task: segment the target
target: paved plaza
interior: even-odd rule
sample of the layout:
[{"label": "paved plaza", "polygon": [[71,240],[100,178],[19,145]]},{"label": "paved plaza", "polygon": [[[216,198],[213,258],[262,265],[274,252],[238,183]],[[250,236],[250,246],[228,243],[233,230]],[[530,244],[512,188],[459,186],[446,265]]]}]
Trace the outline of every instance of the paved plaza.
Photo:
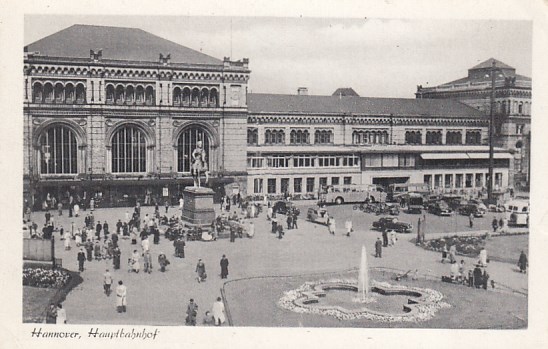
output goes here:
[{"label": "paved plaza", "polygon": [[[170,325],[183,325],[187,303],[193,297],[199,306],[198,319],[199,324],[205,312],[221,294],[220,290],[226,280],[220,278],[219,260],[224,253],[230,261],[228,280],[262,276],[287,276],[326,272],[341,272],[358,266],[362,244],[368,249],[370,268],[381,267],[401,270],[418,269],[421,274],[427,274],[436,278],[449,274],[449,265],[440,263],[440,254],[420,248],[410,241],[415,238],[416,228],[413,234],[398,234],[398,242],[394,247],[383,248],[383,258],[374,258],[374,242],[381,232],[371,230],[371,224],[378,216],[353,210],[351,205],[332,206],[327,209],[337,222],[337,230],[334,236],[329,234],[326,227],[305,221],[306,211],[314,202],[297,202],[301,212],[298,223],[299,229],[286,231],[284,238],[280,240],[272,233],[264,212],[254,220],[256,235],[252,238],[237,239],[233,244],[227,238],[211,242],[193,241],[187,242],[184,259],[175,258],[172,242],[162,237],[159,246],[151,243],[154,271],[150,274],[128,272],[127,261],[134,248],[141,252],[140,244],[131,246],[130,240],[121,239],[119,243],[122,253],[120,270],[113,271],[111,260],[86,262],[85,271],[80,274],[85,281],[70,292],[63,304],[71,324],[79,323]],[[453,232],[463,233],[480,230],[489,230],[493,214],[475,220],[474,229],[468,228],[468,217],[458,216],[444,218],[426,214],[426,237]],[[527,293],[528,287],[527,275],[519,273],[515,264],[490,261],[488,268],[489,275],[501,286],[487,292],[512,292]],[[108,297],[103,293],[102,276],[106,268],[110,268],[115,284],[122,279],[128,290],[128,312],[120,315],[116,312],[114,295]],[[113,231],[119,218],[124,219],[126,211],[132,212],[132,208],[101,208],[94,211],[95,221],[107,221]],[[62,259],[63,267],[77,272],[76,249],[73,242],[71,251],[65,251],[61,242],[56,244],[56,256]],[[68,229],[72,221],[76,227],[83,227],[85,212],[78,218],[68,218],[66,209],[61,217],[54,214],[56,225]],[[208,278],[206,282],[198,283],[195,277],[195,268],[199,257],[205,262]],[[159,271],[157,255],[164,251],[171,263],[165,273]],[[349,238],[344,235],[344,221],[350,218],[353,222],[355,230]],[[416,225],[420,216],[402,213],[398,219]],[[256,299],[250,299],[248,304],[233,303],[228,299],[231,308],[252,306],[253,302],[261,302],[261,295],[257,294]],[[32,217],[40,226],[44,221],[44,212],[35,212]],[[153,207],[143,207],[142,216],[153,213]],[[477,258],[463,258],[469,268],[473,265]],[[167,215],[180,215],[180,211],[172,207]],[[285,216],[277,215],[285,224]]]}]

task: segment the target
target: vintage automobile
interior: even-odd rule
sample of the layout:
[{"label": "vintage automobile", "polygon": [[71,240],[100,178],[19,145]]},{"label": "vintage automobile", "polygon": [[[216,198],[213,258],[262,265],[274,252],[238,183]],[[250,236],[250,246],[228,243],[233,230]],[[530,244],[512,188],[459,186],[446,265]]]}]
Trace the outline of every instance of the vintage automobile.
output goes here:
[{"label": "vintage automobile", "polygon": [[440,200],[433,203],[431,203],[428,207],[428,211],[433,214],[440,216],[449,216],[451,215],[453,211],[445,201],[441,200]]},{"label": "vintage automobile", "polygon": [[402,222],[399,222],[397,218],[393,217],[383,217],[376,221],[372,223],[373,228],[382,231],[388,231],[393,230],[399,233],[411,233],[413,228],[411,224]]},{"label": "vintage automobile", "polygon": [[309,208],[307,212],[307,220],[314,223],[325,225],[327,225],[327,218],[328,216],[326,211],[325,208]]},{"label": "vintage automobile", "polygon": [[277,201],[273,206],[273,212],[277,213],[278,214],[287,214],[290,210],[295,210],[298,216],[300,214],[300,210],[297,208],[295,206],[291,201]]},{"label": "vintage automobile", "polygon": [[486,213],[486,211],[478,205],[469,203],[461,206],[458,209],[459,214],[463,215],[468,216],[472,213],[474,217],[483,217]]}]

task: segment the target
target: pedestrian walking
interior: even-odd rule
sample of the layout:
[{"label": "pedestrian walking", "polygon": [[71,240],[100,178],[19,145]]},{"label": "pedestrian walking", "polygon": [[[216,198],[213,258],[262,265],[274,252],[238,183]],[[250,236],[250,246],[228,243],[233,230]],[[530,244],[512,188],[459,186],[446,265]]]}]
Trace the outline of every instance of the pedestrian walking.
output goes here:
[{"label": "pedestrian walking", "polygon": [[498,228],[498,221],[495,216],[494,218],[493,216],[492,225],[493,232],[496,232]]},{"label": "pedestrian walking", "polygon": [[167,215],[169,207],[170,206],[169,201],[170,200],[166,199],[164,204],[165,206],[165,212]]},{"label": "pedestrian walking", "polygon": [[276,234],[278,230],[277,225],[278,227],[277,220],[277,219],[273,217],[271,217],[271,225],[272,229],[271,230],[272,234]]},{"label": "pedestrian walking", "polygon": [[150,253],[148,250],[144,252],[143,256],[144,272],[150,274],[152,271],[152,258]]},{"label": "pedestrian walking", "polygon": [[384,229],[382,233],[383,247],[388,247],[388,233],[387,229]]},{"label": "pedestrian walking", "polygon": [[56,324],[57,312],[57,308],[54,303],[50,303],[50,304],[46,312],[46,323],[55,324]]},{"label": "pedestrian walking", "polygon": [[63,205],[60,201],[57,205],[58,211],[58,215],[61,216],[62,216]]},{"label": "pedestrian walking", "polygon": [[236,234],[236,227],[232,226],[230,228],[230,241],[231,243],[235,242]]},{"label": "pedestrian walking", "polygon": [[421,240],[421,234],[420,230],[421,226],[421,220],[419,216],[417,226],[417,234],[416,245],[420,245],[422,241]]},{"label": "pedestrian walking", "polygon": [[378,237],[375,243],[375,257],[378,258],[382,258],[382,242],[380,238]]},{"label": "pedestrian walking", "polygon": [[108,240],[109,230],[109,226],[107,222],[105,221],[103,224],[102,228],[105,241],[107,238]]},{"label": "pedestrian walking", "polygon": [[225,255],[223,255],[220,261],[221,273],[221,277],[222,279],[226,279],[228,275],[228,268],[229,262]]},{"label": "pedestrian walking", "polygon": [[336,222],[334,217],[330,216],[329,215],[328,222],[328,228],[329,232],[333,235],[335,235],[336,227]]},{"label": "pedestrian walking", "polygon": [[94,246],[92,241],[88,238],[85,244],[85,246],[87,257],[87,261],[91,262],[93,258],[93,252]]},{"label": "pedestrian walking", "polygon": [[346,222],[345,220],[345,228],[347,233],[346,234],[347,237],[350,237],[351,232],[353,232],[353,225],[351,220],[347,220]]},{"label": "pedestrian walking", "polygon": [[290,212],[289,214],[288,212],[286,220],[287,225],[287,229],[289,230],[292,229],[293,223],[293,218]]},{"label": "pedestrian walking", "polygon": [[395,245],[397,240],[396,233],[393,229],[392,231],[391,229],[389,238],[390,242],[390,245],[393,246]]},{"label": "pedestrian walking", "polygon": [[278,239],[282,239],[284,235],[283,227],[281,224],[277,226],[278,235]]},{"label": "pedestrian walking", "polygon": [[174,242],[173,244],[175,248],[175,257],[179,258],[183,258],[185,257],[185,253],[184,249],[186,245],[186,244],[183,238],[182,237],[178,237]]},{"label": "pedestrian walking", "polygon": [[139,255],[137,251],[138,250],[134,250],[131,258],[130,259],[130,271],[132,271],[136,273],[139,273],[140,269]]},{"label": "pedestrian walking", "polygon": [[483,267],[486,267],[488,262],[487,251],[484,247],[480,250],[478,264],[479,264]]},{"label": "pedestrian walking", "polygon": [[473,228],[474,221],[474,217],[473,213],[470,213],[469,218],[469,227],[472,228]]},{"label": "pedestrian walking", "polygon": [[120,249],[118,246],[115,246],[113,250],[113,268],[116,270],[120,269],[121,250]]},{"label": "pedestrian walking", "polygon": [[67,317],[65,309],[64,310],[60,302],[57,304],[56,315],[56,324],[66,324],[67,322]]},{"label": "pedestrian walking", "polygon": [[80,250],[77,255],[77,259],[79,267],[79,271],[82,272],[84,271],[84,265],[86,258],[84,251],[84,248],[80,248]]},{"label": "pedestrian walking", "polygon": [[113,282],[112,276],[111,275],[108,268],[105,272],[103,275],[103,284],[104,292],[107,297],[109,297],[111,293],[111,286]]},{"label": "pedestrian walking", "polygon": [[127,302],[127,287],[124,285],[122,280],[120,280],[116,289],[116,295],[117,297],[116,302],[117,312],[119,313],[126,312]]},{"label": "pedestrian walking", "polygon": [[64,247],[66,251],[70,250],[71,248],[71,243],[72,237],[70,231],[67,230],[64,234]]},{"label": "pedestrian walking", "polygon": [[221,297],[218,297],[216,301],[216,302],[213,303],[212,308],[212,314],[215,321],[215,326],[220,326],[226,321],[224,304],[222,301]]},{"label": "pedestrian walking", "polygon": [[96,226],[96,236],[97,240],[100,240],[100,234],[102,230],[102,225],[99,220]]},{"label": "pedestrian walking", "polygon": [[526,255],[523,250],[522,250],[519,258],[518,265],[520,269],[520,273],[526,273],[526,272],[528,265],[528,260]]},{"label": "pedestrian walking", "polygon": [[187,306],[185,324],[188,326],[196,326],[196,320],[198,308],[198,306],[194,301],[193,299],[190,299],[189,303]]},{"label": "pedestrian walking", "polygon": [[203,263],[202,259],[199,259],[197,264],[196,267],[197,279],[198,283],[202,283],[201,282],[206,280],[207,276],[204,261]]},{"label": "pedestrian walking", "polygon": [[144,236],[142,239],[141,244],[143,252],[144,253],[148,251],[149,251],[149,243],[148,236]]}]

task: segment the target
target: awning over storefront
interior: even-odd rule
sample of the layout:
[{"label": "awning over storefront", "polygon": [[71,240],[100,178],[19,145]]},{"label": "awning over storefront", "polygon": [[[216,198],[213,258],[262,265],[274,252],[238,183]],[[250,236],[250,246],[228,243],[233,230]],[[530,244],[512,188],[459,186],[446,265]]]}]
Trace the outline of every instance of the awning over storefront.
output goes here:
[{"label": "awning over storefront", "polygon": [[[489,153],[468,153],[468,155],[470,158],[471,159],[489,159]],[[511,154],[507,153],[494,153],[493,159],[512,159],[513,157]]]},{"label": "awning over storefront", "polygon": [[421,153],[421,158],[425,160],[434,160],[453,159],[469,159],[468,155],[465,153]]},{"label": "awning over storefront", "polygon": [[[425,160],[440,160],[461,159],[489,159],[489,153],[421,153],[421,158]],[[512,159],[513,157],[510,153],[494,153],[494,159]]]}]

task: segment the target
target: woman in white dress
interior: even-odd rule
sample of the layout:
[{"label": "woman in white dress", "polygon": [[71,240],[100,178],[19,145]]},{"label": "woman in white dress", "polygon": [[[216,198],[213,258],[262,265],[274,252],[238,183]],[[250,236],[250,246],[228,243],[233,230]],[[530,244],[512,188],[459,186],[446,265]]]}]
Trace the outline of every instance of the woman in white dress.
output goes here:
[{"label": "woman in white dress", "polygon": [[216,302],[213,303],[212,310],[212,314],[215,321],[214,322],[216,326],[219,326],[224,323],[226,319],[225,316],[225,309],[223,301],[222,303],[221,297],[218,297]]},{"label": "woman in white dress", "polygon": [[63,309],[61,304],[59,303],[57,306],[57,311],[56,324],[66,324],[67,318],[66,312],[65,309]]},{"label": "woman in white dress", "polygon": [[71,242],[72,238],[71,234],[69,230],[66,230],[64,234],[64,244],[65,250],[70,250],[71,248]]},{"label": "woman in white dress", "polygon": [[125,312],[126,312],[127,300],[127,289],[125,285],[124,286],[122,280],[120,280],[116,289],[116,304],[118,313]]},{"label": "woman in white dress", "polygon": [[73,209],[74,211],[75,217],[78,217],[79,215],[80,208],[78,204],[75,204]]}]

